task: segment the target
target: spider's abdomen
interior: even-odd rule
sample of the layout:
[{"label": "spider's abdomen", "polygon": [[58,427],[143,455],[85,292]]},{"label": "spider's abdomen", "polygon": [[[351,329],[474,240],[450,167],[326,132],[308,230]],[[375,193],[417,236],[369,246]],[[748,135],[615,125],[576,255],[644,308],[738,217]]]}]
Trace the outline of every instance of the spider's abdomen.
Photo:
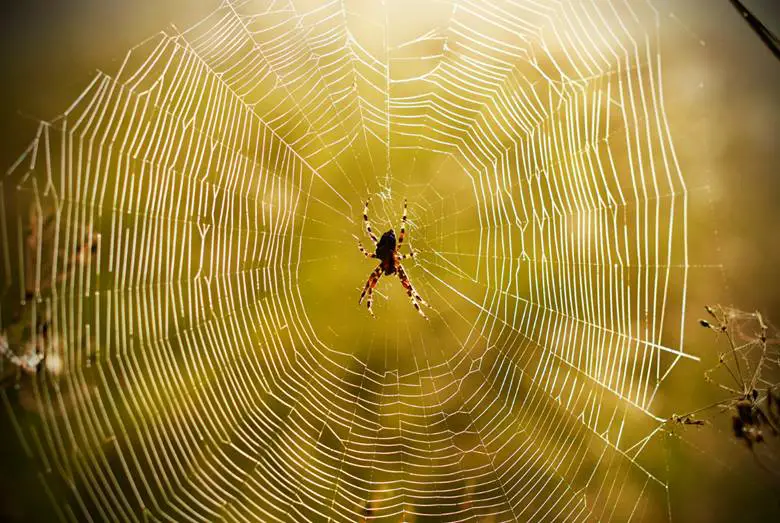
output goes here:
[{"label": "spider's abdomen", "polygon": [[392,258],[396,248],[396,239],[393,229],[384,233],[377,244],[375,253],[377,257],[383,261],[392,260]]}]

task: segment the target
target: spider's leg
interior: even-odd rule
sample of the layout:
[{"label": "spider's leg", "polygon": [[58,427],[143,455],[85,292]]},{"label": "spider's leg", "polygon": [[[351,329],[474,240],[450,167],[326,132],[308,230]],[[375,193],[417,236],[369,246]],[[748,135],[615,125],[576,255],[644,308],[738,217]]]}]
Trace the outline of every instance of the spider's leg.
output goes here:
[{"label": "spider's leg", "polygon": [[359,299],[359,303],[361,303],[368,292],[368,299],[367,303],[369,312],[373,315],[372,307],[373,295],[373,290],[382,274],[382,269],[380,265],[373,271],[368,280],[363,290]]},{"label": "spider's leg", "polygon": [[414,258],[417,253],[417,252],[410,248],[410,253],[408,254],[402,254],[397,257],[401,260],[404,260],[410,258]]},{"label": "spider's leg", "polygon": [[419,304],[428,305],[419,295],[414,288],[400,263],[397,265],[397,272],[403,286],[406,290],[409,297],[414,307],[424,318],[428,319],[424,312],[423,312]]},{"label": "spider's leg", "polygon": [[369,236],[374,243],[379,242],[376,236],[373,232],[370,225],[368,218],[368,207],[370,201],[366,200],[364,209],[363,218],[366,230]]},{"label": "spider's leg", "polygon": [[376,267],[369,277],[360,296],[358,304],[362,302],[368,290],[376,280],[378,280],[381,274],[382,270],[381,265]]},{"label": "spider's leg", "polygon": [[367,258],[378,258],[375,253],[371,253],[366,250],[362,245],[362,244],[358,239],[358,247],[361,253]]},{"label": "spider's leg", "polygon": [[405,236],[405,231],[407,220],[407,202],[404,198],[404,207],[403,211],[401,227],[399,236],[398,241],[398,246],[400,247],[404,240]]},{"label": "spider's leg", "polygon": [[372,284],[368,289],[367,302],[367,307],[370,314],[374,316],[372,308],[373,300],[373,291],[378,282],[378,281],[382,274],[382,269],[378,268],[375,272],[377,275]]}]

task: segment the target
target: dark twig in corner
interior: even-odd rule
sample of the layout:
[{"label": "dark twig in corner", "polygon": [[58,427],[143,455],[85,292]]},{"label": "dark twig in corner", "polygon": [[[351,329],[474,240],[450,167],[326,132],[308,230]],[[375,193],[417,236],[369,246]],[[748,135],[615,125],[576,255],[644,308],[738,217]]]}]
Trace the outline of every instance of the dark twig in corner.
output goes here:
[{"label": "dark twig in corner", "polygon": [[779,61],[780,59],[780,39],[770,30],[749,10],[744,6],[740,0],[730,0],[730,2],[748,24]]}]

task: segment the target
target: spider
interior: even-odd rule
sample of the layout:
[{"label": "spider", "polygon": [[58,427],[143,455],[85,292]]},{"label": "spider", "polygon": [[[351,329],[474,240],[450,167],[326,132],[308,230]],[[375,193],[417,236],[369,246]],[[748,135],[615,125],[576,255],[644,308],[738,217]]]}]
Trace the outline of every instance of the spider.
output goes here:
[{"label": "spider", "polygon": [[382,275],[390,275],[397,274],[414,307],[424,318],[428,319],[419,304],[428,305],[419,295],[414,288],[401,264],[401,260],[414,257],[415,253],[413,249],[410,249],[410,254],[399,254],[398,249],[404,241],[407,216],[407,203],[405,199],[400,233],[396,242],[395,231],[391,229],[384,233],[379,240],[373,232],[368,219],[368,211],[369,201],[366,201],[363,216],[366,231],[371,240],[375,243],[375,253],[368,252],[358,239],[358,247],[361,253],[367,258],[379,259],[380,263],[371,274],[363,289],[358,303],[362,303],[367,294],[367,307],[370,314],[374,316],[372,309],[373,297],[373,291]]}]

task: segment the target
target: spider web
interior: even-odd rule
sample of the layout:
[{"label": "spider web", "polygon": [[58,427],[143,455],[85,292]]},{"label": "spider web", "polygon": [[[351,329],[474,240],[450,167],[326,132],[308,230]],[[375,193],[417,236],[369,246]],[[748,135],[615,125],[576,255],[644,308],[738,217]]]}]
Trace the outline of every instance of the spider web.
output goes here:
[{"label": "spider web", "polygon": [[[41,478],[60,517],[67,520],[340,520],[399,518],[561,520],[624,519],[667,515],[665,470],[657,468],[661,419],[653,413],[653,401],[667,374],[684,357],[682,333],[687,279],[686,188],[677,164],[664,109],[657,14],[650,3],[627,1],[335,1],[227,1],[186,31],[173,28],[131,49],[116,74],[99,73],[59,119],[41,124],[36,137],[2,182],[3,194],[31,203],[31,214],[3,212],[4,263],[11,299],[30,311],[30,325],[50,321],[43,348],[47,369],[30,381],[35,417],[14,422],[24,447],[41,465]],[[431,306],[428,323],[415,313],[396,279],[380,279],[373,320],[354,303],[372,268],[357,251],[363,200],[372,195],[371,219],[378,233],[398,225],[404,197],[409,200],[409,242],[421,254],[405,264],[412,282]]]}]

